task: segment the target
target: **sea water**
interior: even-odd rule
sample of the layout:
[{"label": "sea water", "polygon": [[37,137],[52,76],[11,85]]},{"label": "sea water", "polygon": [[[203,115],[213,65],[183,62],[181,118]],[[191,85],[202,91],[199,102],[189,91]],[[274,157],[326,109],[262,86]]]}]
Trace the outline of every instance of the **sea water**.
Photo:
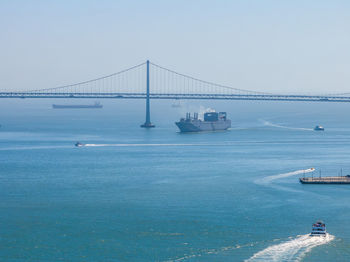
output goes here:
[{"label": "sea water", "polygon": [[[51,103],[94,103],[86,100],[67,100],[5,99],[0,101],[0,219],[0,261],[346,261],[350,256],[350,185],[302,185],[297,178],[305,176],[333,175],[338,175],[342,167],[343,176],[350,173],[350,125],[348,113],[350,108],[349,104],[228,101],[185,101],[181,108],[173,108],[170,101],[152,101],[152,121],[157,127],[153,129],[143,129],[139,127],[144,121],[144,100],[103,100],[104,109],[55,110],[51,108]],[[188,111],[201,111],[208,107],[227,112],[232,122],[232,129],[224,132],[180,134],[174,123]],[[310,227],[318,218],[324,221],[330,234],[327,238],[309,238]],[[327,129],[323,132],[312,131],[315,125],[322,125]],[[88,145],[78,148],[73,145],[78,141]]]}]

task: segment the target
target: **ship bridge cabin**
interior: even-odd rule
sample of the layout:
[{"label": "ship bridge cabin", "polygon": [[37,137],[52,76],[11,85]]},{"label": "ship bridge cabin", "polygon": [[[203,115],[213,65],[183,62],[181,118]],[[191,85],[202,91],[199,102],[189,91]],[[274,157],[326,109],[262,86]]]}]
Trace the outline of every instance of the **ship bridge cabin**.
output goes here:
[{"label": "ship bridge cabin", "polygon": [[204,121],[214,122],[215,121],[222,120],[226,120],[226,112],[218,112],[220,113],[214,112],[208,112],[204,114]]}]

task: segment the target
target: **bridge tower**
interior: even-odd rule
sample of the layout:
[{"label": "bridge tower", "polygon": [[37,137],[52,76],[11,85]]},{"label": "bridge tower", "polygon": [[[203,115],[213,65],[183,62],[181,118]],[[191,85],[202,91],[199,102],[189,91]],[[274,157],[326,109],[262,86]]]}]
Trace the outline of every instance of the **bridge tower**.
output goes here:
[{"label": "bridge tower", "polygon": [[151,123],[150,118],[150,86],[149,69],[149,60],[147,60],[146,65],[147,65],[146,80],[146,119],[145,123],[141,125],[141,127],[146,128],[151,128],[155,127],[155,125]]}]

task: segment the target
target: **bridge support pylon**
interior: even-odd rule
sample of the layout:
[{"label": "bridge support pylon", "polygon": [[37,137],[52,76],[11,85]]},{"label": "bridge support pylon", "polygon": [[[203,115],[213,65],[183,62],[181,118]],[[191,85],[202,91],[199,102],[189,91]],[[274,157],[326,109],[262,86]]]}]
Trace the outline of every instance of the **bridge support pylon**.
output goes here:
[{"label": "bridge support pylon", "polygon": [[140,126],[143,128],[151,128],[155,127],[155,125],[151,123],[150,118],[150,86],[149,69],[149,60],[147,60],[146,65],[147,65],[146,82],[146,119],[145,123]]}]

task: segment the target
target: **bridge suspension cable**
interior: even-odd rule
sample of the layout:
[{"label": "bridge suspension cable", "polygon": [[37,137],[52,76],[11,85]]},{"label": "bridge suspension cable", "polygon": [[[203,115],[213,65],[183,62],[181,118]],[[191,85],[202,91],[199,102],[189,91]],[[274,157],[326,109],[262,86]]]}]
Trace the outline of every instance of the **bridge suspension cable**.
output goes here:
[{"label": "bridge suspension cable", "polygon": [[[145,94],[145,84],[146,62],[140,64],[112,74],[81,82],[65,85],[50,88],[36,89],[25,91],[19,91],[14,93],[38,94],[42,95],[65,94],[96,94],[105,94]],[[266,95],[270,93],[241,89],[214,83],[183,74],[150,62],[150,70],[151,94],[188,95],[215,94],[228,95],[237,94]]]},{"label": "bridge suspension cable", "polygon": [[32,92],[46,92],[64,90],[69,91],[77,93],[77,92],[82,91],[83,93],[87,93],[91,92],[95,93],[102,92],[107,90],[112,93],[114,92],[113,88],[126,84],[131,81],[129,73],[136,73],[137,77],[133,76],[135,81],[140,79],[139,75],[141,75],[141,71],[146,70],[143,66],[147,63],[145,62],[137,65],[123,70],[112,74],[85,81],[80,82],[51,88],[37,89],[25,91],[29,93]]},{"label": "bridge suspension cable", "polygon": [[[170,74],[169,78],[171,79],[172,78],[171,74],[177,77],[182,78],[183,78],[182,81],[184,86],[189,86],[193,89],[191,90],[186,90],[187,92],[190,91],[194,91],[197,93],[213,93],[232,94],[236,91],[236,94],[255,94],[266,95],[270,94],[271,96],[271,93],[255,91],[243,89],[236,88],[207,81],[196,78],[195,77],[180,73],[167,68],[161,66],[151,62],[149,63],[157,69],[160,69],[165,71],[165,72]],[[176,80],[174,81],[179,81],[181,84],[181,80]],[[175,88],[174,91],[176,90]]]},{"label": "bridge suspension cable", "polygon": [[[237,88],[199,79],[195,77],[177,72],[154,63],[149,63],[150,98],[163,99],[226,99],[249,100],[268,100],[291,101],[317,101],[346,102],[350,101],[349,93],[330,94],[326,95],[276,94]],[[0,91],[0,98],[11,97],[55,97],[59,98],[68,97],[91,98],[146,98],[146,73],[147,61],[137,65],[115,73],[86,81],[51,88],[35,89],[24,91],[9,92]]]}]

